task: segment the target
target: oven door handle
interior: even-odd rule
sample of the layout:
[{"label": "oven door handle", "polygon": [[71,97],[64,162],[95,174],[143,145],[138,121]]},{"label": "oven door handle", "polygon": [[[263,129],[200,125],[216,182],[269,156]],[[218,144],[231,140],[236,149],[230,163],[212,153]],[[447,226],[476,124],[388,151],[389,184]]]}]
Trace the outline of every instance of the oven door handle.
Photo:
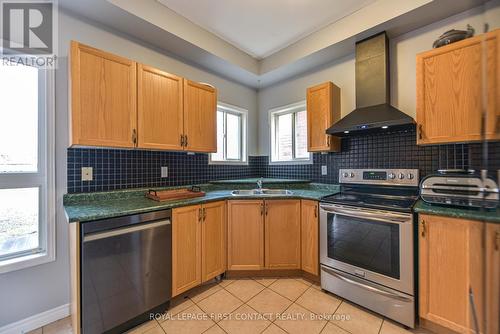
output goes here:
[{"label": "oven door handle", "polygon": [[335,207],[335,208],[328,206],[321,205],[320,208],[328,212],[346,216],[358,218],[359,217],[366,218],[379,221],[391,223],[403,223],[407,221],[411,220],[411,215],[406,216],[404,215],[400,215],[389,213],[382,215],[366,211],[361,211],[342,209]]},{"label": "oven door handle", "polygon": [[343,276],[330,269],[321,266],[321,269],[331,275],[345,282],[375,293],[391,298],[406,302],[409,302],[413,299],[398,294],[387,291],[368,285],[356,281]]}]

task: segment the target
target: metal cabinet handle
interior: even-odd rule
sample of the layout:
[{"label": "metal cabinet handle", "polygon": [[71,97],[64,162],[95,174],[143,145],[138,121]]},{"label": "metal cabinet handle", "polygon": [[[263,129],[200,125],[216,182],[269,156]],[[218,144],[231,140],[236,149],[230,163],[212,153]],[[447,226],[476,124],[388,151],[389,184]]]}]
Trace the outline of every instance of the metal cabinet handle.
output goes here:
[{"label": "metal cabinet handle", "polygon": [[203,218],[202,208],[199,208],[198,213],[198,221],[201,222]]},{"label": "metal cabinet handle", "polygon": [[500,231],[496,231],[495,233],[494,248],[497,252],[500,248]]},{"label": "metal cabinet handle", "polygon": [[422,224],[421,237],[425,237],[426,233],[426,224],[425,220],[422,220]]},{"label": "metal cabinet handle", "polygon": [[184,135],[181,134],[180,137],[180,146],[183,147],[184,147]]},{"label": "metal cabinet handle", "polygon": [[314,213],[314,217],[317,218],[318,214],[318,207],[319,206],[315,205]]},{"label": "metal cabinet handle", "polygon": [[264,205],[265,205],[265,214],[267,217],[268,213],[268,205],[266,201]]},{"label": "metal cabinet handle", "polygon": [[330,146],[331,144],[331,138],[328,134],[327,136],[327,146]]},{"label": "metal cabinet handle", "polygon": [[184,146],[187,147],[188,145],[188,137],[186,134],[184,137]]},{"label": "metal cabinet handle", "polygon": [[206,219],[206,208],[203,208],[203,221],[207,220]]},{"label": "metal cabinet handle", "polygon": [[260,211],[261,217],[264,213],[264,205],[262,202],[260,205]]},{"label": "metal cabinet handle", "polygon": [[420,124],[418,126],[418,137],[421,141],[423,138],[423,126],[424,125]]},{"label": "metal cabinet handle", "polygon": [[134,129],[132,131],[132,141],[135,147],[137,144],[137,131],[138,130]]}]

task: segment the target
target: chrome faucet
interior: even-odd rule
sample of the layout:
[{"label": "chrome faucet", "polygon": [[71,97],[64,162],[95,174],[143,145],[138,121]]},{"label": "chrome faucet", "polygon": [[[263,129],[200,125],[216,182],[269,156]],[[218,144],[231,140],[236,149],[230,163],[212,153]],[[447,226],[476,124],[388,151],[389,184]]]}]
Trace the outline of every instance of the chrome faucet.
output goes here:
[{"label": "chrome faucet", "polygon": [[261,176],[261,178],[257,180],[257,185],[258,189],[261,193],[263,185],[263,179]]}]

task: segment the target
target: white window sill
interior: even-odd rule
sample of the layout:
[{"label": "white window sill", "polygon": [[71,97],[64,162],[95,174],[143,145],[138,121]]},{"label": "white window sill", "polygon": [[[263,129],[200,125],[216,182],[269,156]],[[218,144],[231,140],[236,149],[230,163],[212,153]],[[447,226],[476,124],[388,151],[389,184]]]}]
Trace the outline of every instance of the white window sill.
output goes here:
[{"label": "white window sill", "polygon": [[269,165],[312,165],[314,161],[310,160],[290,160],[288,161],[269,161]]},{"label": "white window sill", "polygon": [[209,165],[230,165],[243,166],[248,165],[248,161],[209,161]]},{"label": "white window sill", "polygon": [[55,254],[50,254],[46,252],[40,252],[42,253],[31,254],[10,259],[6,260],[0,261],[0,274],[18,270],[51,262],[55,261]]}]

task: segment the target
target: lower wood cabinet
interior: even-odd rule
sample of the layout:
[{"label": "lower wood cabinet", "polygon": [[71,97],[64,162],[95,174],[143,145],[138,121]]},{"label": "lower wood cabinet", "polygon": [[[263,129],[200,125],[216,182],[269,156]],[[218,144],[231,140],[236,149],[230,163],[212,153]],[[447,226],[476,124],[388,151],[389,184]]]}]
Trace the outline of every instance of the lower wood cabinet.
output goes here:
[{"label": "lower wood cabinet", "polygon": [[[482,297],[484,292],[483,275],[483,265],[484,253],[482,237],[486,224],[476,221],[430,215],[419,215],[419,314],[423,326],[433,330],[441,330],[443,327],[458,333],[468,333],[473,332],[474,322],[471,303],[469,297],[469,289],[471,289],[480,324],[482,324],[484,314]],[[485,331],[482,327],[481,332]]]},{"label": "lower wood cabinet", "polygon": [[228,270],[290,269],[301,269],[301,200],[230,200],[228,204]]},{"label": "lower wood cabinet", "polygon": [[172,212],[172,296],[175,296],[192,288],[222,273],[226,270],[225,254],[226,253],[225,240],[226,218],[225,220],[225,202],[215,202],[202,205],[198,205],[176,208]]},{"label": "lower wood cabinet", "polygon": [[230,200],[228,203],[228,270],[259,270],[264,268],[264,202],[261,200]]},{"label": "lower wood cabinet", "polygon": [[302,200],[301,203],[301,269],[306,272],[315,275],[319,275],[319,237],[318,202],[310,200]]},{"label": "lower wood cabinet", "polygon": [[265,206],[265,265],[267,269],[300,269],[301,265],[301,239],[300,235],[301,229],[301,217],[300,200],[266,200],[264,204]]},{"label": "lower wood cabinet", "polygon": [[500,333],[500,326],[499,322],[500,312],[500,224],[488,223],[486,226],[486,241],[485,245],[486,249],[486,324],[486,333]]}]

